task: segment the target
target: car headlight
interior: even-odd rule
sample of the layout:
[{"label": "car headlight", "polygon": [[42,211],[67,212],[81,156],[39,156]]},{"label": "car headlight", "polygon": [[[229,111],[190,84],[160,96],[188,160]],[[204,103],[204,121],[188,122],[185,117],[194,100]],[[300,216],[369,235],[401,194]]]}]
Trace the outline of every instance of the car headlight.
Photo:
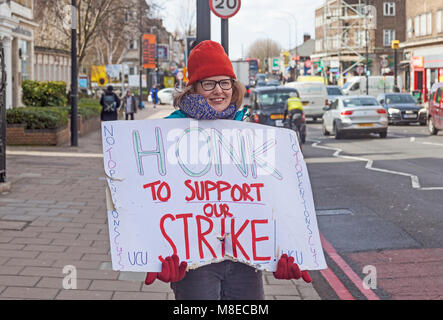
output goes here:
[{"label": "car headlight", "polygon": [[388,110],[389,114],[396,114],[400,113],[400,110],[395,108],[389,108]]}]

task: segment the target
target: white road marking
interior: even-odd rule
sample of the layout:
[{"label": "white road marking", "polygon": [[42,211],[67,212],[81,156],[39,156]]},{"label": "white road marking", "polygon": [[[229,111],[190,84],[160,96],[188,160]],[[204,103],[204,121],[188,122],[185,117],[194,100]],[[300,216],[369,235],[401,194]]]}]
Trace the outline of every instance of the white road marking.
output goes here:
[{"label": "white road marking", "polygon": [[424,142],[416,141],[416,138],[415,137],[411,137],[410,140],[410,142],[414,143],[418,143],[428,145],[432,145],[439,146],[443,147],[443,144],[439,143],[429,142]]},{"label": "white road marking", "polygon": [[312,146],[317,148],[335,151],[332,157],[335,157],[354,160],[363,161],[367,162],[365,168],[369,170],[398,175],[409,177],[411,178],[411,183],[413,188],[419,190],[425,191],[434,190],[443,190],[443,187],[421,187],[418,176],[408,173],[390,170],[378,168],[373,167],[373,160],[365,158],[352,156],[347,156],[339,154],[344,150],[338,148],[332,147],[322,146],[318,145],[323,141],[315,140],[307,140],[313,142]]}]

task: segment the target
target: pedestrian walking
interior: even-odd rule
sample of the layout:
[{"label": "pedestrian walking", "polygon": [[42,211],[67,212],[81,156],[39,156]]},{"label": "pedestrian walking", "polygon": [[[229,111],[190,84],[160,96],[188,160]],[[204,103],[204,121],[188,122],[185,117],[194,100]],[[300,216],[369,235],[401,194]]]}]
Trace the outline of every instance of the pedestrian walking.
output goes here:
[{"label": "pedestrian walking", "polygon": [[132,94],[130,90],[127,90],[125,97],[123,99],[123,103],[122,108],[124,109],[125,113],[125,118],[127,121],[130,116],[131,120],[134,120],[134,115],[137,111],[136,103],[136,99],[134,95]]},{"label": "pedestrian walking", "polygon": [[113,92],[113,88],[112,86],[108,86],[106,90],[102,95],[100,101],[101,107],[102,105],[101,117],[101,121],[110,121],[117,120],[118,118],[118,111],[121,102],[117,95]]},{"label": "pedestrian walking", "polygon": [[158,86],[155,84],[151,89],[151,91],[150,89],[152,99],[154,106],[152,107],[156,108],[156,106],[158,103]]},{"label": "pedestrian walking", "polygon": [[[189,81],[187,87],[174,96],[174,107],[179,108],[166,118],[190,118],[206,120],[228,119],[242,121],[247,108],[240,110],[246,89],[236,78],[232,65],[222,46],[216,42],[208,40],[202,42],[192,50],[188,60],[188,69]],[[262,278],[262,272],[246,264],[229,260],[210,264],[187,271],[187,265],[186,261],[180,262],[179,256],[175,255],[165,258],[162,262],[162,271],[158,273],[150,272],[146,275],[145,284],[149,285],[157,279],[165,282],[169,282],[177,300],[235,300],[239,299],[254,300],[264,300],[264,290]],[[312,281],[306,271],[300,271],[293,258],[285,254],[280,257],[274,276],[278,279],[297,279],[301,277],[307,282]]]}]

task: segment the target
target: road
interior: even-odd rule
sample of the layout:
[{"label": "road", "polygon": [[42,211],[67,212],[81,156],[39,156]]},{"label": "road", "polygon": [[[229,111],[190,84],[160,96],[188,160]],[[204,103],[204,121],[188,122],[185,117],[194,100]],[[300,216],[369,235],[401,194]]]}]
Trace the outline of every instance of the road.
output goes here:
[{"label": "road", "polygon": [[[387,139],[368,135],[337,140],[333,137],[322,136],[320,123],[309,123],[307,141],[303,149],[310,176],[320,231],[325,241],[323,245],[331,272],[314,273],[314,285],[322,299],[443,299],[443,194],[443,135],[429,136],[426,127],[416,125],[406,126],[390,126]],[[362,280],[375,290],[364,289]]]}]

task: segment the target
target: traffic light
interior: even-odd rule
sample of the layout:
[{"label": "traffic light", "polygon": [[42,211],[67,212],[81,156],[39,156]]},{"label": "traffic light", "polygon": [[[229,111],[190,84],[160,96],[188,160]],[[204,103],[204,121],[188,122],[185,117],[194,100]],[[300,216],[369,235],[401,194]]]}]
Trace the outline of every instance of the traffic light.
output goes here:
[{"label": "traffic light", "polygon": [[396,50],[399,49],[399,40],[393,40],[392,43],[392,49]]}]

